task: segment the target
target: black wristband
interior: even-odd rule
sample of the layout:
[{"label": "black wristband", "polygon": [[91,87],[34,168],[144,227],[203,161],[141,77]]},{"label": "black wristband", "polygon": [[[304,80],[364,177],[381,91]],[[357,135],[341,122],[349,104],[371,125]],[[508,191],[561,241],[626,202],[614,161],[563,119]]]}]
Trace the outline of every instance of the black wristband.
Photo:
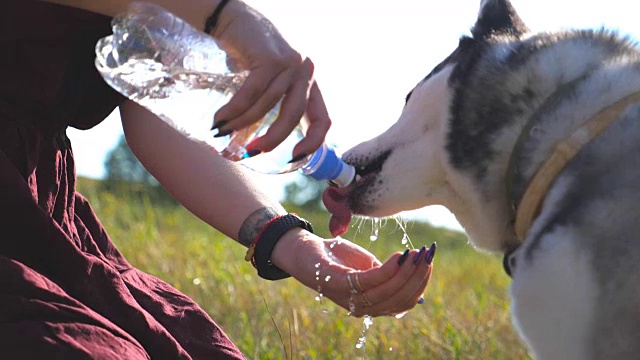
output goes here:
[{"label": "black wristband", "polygon": [[273,264],[270,259],[274,248],[277,243],[284,234],[290,230],[297,227],[301,228],[313,233],[313,228],[310,223],[294,214],[288,214],[278,218],[269,224],[263,231],[257,242],[254,257],[254,264],[257,269],[259,277],[269,280],[280,280],[291,276]]},{"label": "black wristband", "polygon": [[211,16],[209,16],[206,20],[205,25],[204,32],[208,34],[211,34],[217,24],[220,15],[222,11],[229,1],[230,0],[221,0],[221,1],[218,5],[214,10]]}]

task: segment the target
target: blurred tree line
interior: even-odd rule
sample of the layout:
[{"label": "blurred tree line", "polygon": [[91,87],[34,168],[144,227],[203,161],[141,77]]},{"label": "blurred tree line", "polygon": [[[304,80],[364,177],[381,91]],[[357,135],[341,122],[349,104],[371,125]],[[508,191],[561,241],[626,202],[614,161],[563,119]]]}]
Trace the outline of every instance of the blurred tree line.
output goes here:
[{"label": "blurred tree line", "polygon": [[[143,166],[135,156],[129,147],[124,136],[121,136],[116,146],[108,154],[105,161],[106,179],[103,183],[103,189],[112,192],[125,193],[137,197],[146,197],[151,201],[169,204],[178,205],[177,201],[165,191],[159,183]],[[323,182],[319,182],[301,175],[294,180],[285,185],[285,202],[310,211],[322,209],[321,195],[327,185]]]}]

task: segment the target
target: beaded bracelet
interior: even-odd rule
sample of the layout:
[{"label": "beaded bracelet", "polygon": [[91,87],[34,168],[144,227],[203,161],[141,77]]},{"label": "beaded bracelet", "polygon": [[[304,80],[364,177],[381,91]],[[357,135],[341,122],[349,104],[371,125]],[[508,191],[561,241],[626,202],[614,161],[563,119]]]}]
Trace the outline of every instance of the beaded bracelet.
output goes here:
[{"label": "beaded bracelet", "polygon": [[206,19],[205,25],[204,32],[208,34],[211,34],[217,24],[220,15],[222,11],[229,1],[230,0],[221,0],[221,1],[218,5],[214,10],[211,16]]},{"label": "beaded bracelet", "polygon": [[291,276],[273,264],[270,259],[274,248],[282,236],[291,229],[298,227],[313,233],[313,227],[309,222],[292,213],[271,219],[263,228],[249,247],[245,256],[245,260],[250,261],[257,270],[260,277],[270,280],[280,280]]}]

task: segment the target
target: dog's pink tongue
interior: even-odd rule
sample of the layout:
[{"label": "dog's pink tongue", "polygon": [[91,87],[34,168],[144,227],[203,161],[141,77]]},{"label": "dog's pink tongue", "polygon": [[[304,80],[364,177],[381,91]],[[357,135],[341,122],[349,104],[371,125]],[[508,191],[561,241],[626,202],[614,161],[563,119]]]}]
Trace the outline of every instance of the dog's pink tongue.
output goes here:
[{"label": "dog's pink tongue", "polygon": [[335,237],[343,234],[347,231],[352,215],[347,202],[349,190],[351,189],[347,188],[328,187],[323,193],[322,198],[324,204],[328,211],[332,214],[329,225],[331,234]]}]

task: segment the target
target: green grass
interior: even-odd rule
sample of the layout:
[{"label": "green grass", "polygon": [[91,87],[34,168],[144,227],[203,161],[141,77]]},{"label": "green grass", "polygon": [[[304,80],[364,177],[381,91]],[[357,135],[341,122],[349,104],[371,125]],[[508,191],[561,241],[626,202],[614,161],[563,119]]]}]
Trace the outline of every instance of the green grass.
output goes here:
[{"label": "green grass", "polygon": [[[110,236],[131,263],[144,271],[160,277],[191,297],[206,310],[250,359],[529,359],[528,354],[511,325],[507,292],[509,280],[502,269],[500,258],[475,251],[467,242],[466,237],[458,232],[434,228],[419,222],[409,223],[407,231],[415,248],[438,241],[434,273],[425,295],[425,303],[418,306],[401,319],[378,317],[366,332],[366,343],[363,349],[355,348],[363,331],[363,320],[347,316],[346,311],[327,300],[315,301],[316,293],[291,279],[275,282],[264,281],[258,277],[251,265],[243,260],[245,249],[211,228],[182,208],[144,196],[102,191],[99,182],[79,178],[78,186],[81,193],[88,197]],[[370,221],[350,230],[344,237],[364,246],[383,260],[396,251],[404,250],[401,240],[404,232],[391,220],[381,229],[378,241],[369,241]],[[314,224],[319,234],[327,237],[328,213],[307,213],[297,208],[299,213]]]}]

